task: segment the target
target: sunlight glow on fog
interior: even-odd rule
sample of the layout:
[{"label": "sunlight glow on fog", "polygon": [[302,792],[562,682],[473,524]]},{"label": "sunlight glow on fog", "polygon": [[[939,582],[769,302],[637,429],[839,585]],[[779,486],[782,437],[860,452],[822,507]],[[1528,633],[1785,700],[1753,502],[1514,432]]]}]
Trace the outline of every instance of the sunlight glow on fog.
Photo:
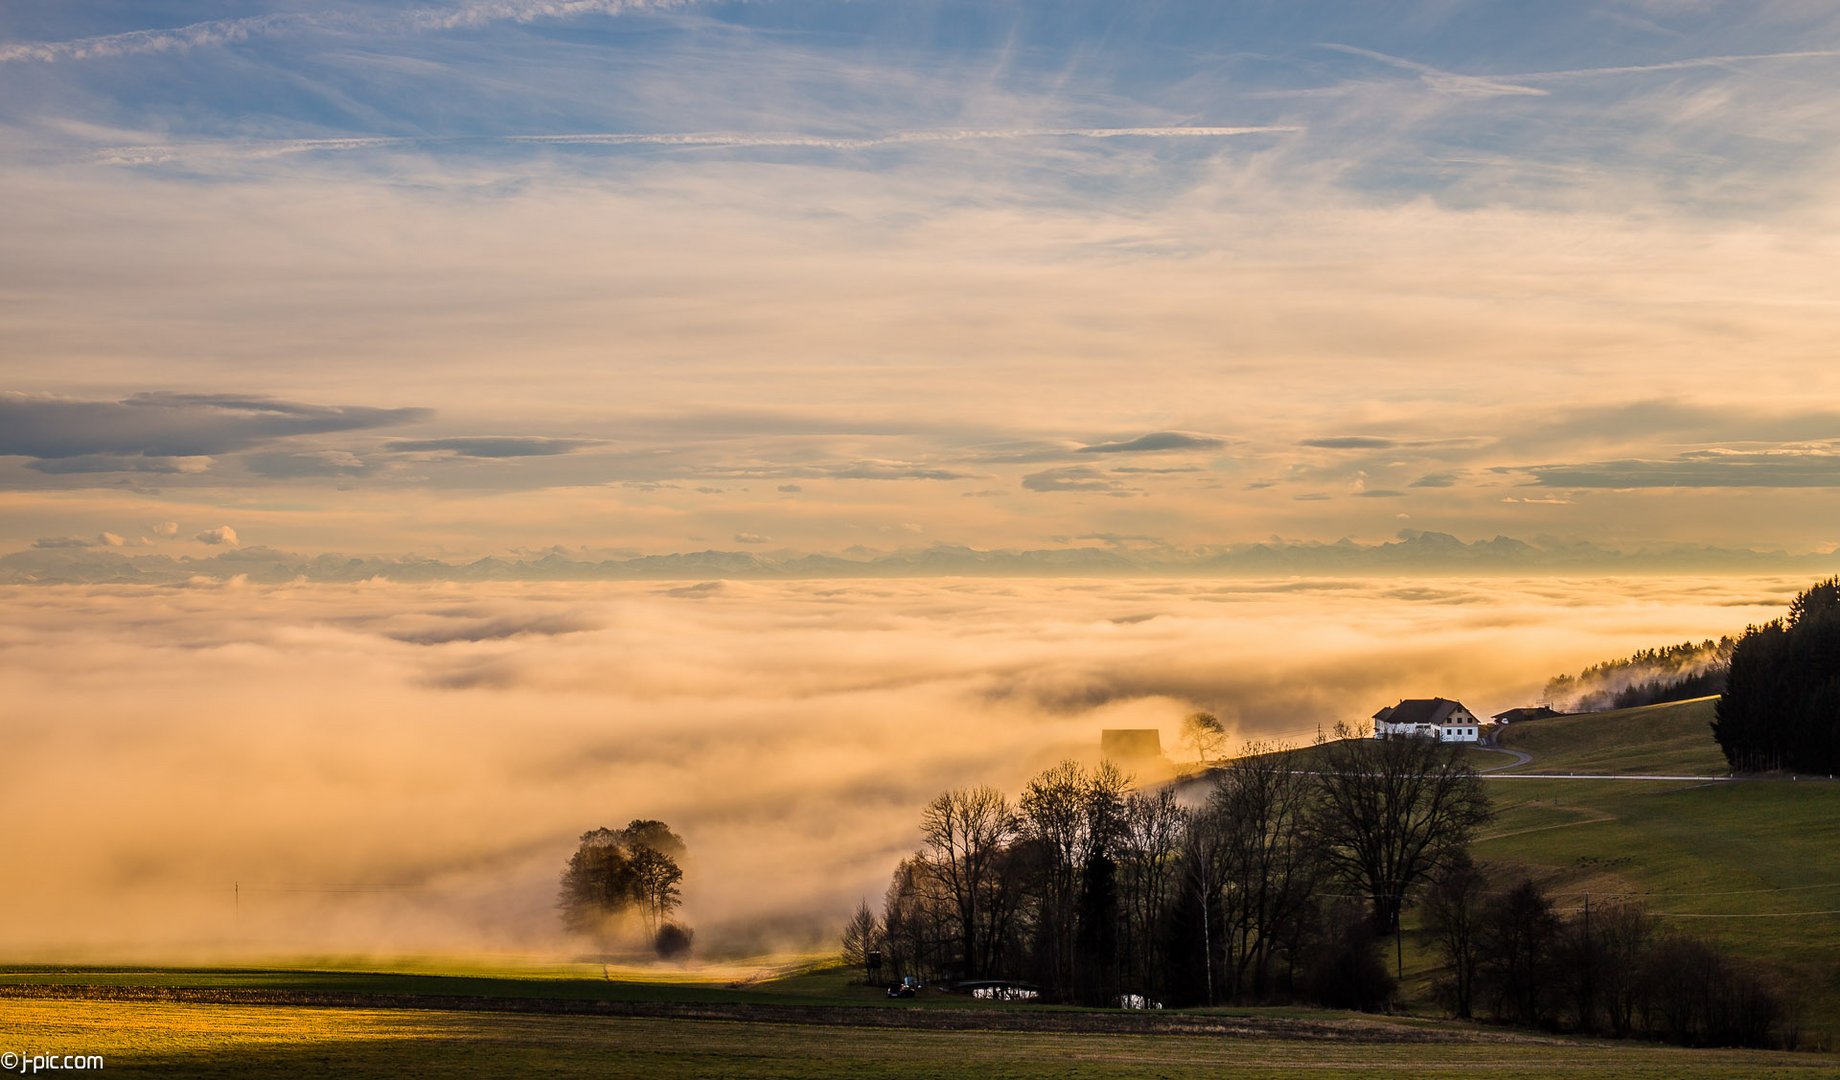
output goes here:
[{"label": "sunlight glow on fog", "polygon": [[1641,578],[1616,580],[918,581],[576,585],[10,588],[2,591],[11,617],[0,631],[0,745],[7,747],[0,857],[10,881],[0,898],[0,952],[13,958],[501,950],[565,954],[552,907],[557,877],[580,831],[646,816],[667,820],[690,844],[684,911],[706,953],[825,942],[859,896],[879,897],[895,859],[914,846],[917,808],[942,788],[987,782],[1010,790],[1062,756],[1093,757],[1101,727],[1157,726],[1174,752],[1179,718],[1197,707],[1219,712],[1241,737],[1311,737],[1317,725],[1360,720],[1402,696],[1451,695],[1483,715],[1532,701],[1548,676],[1645,647],[1727,633],[1778,614],[1803,580]]}]

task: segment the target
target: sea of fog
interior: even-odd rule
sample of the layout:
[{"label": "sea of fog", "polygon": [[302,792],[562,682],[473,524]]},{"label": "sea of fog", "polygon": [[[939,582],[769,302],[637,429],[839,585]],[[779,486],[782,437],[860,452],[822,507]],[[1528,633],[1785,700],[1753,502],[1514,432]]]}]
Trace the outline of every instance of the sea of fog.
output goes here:
[{"label": "sea of fog", "polygon": [[0,628],[0,868],[0,959],[211,959],[282,955],[478,953],[572,956],[553,909],[557,878],[582,831],[646,816],[667,821],[690,845],[682,911],[706,957],[824,944],[861,896],[878,902],[894,862],[915,845],[918,807],[945,787],[990,783],[1013,793],[1031,774],[1065,756],[1093,760],[1103,727],[1156,727],[1174,752],[1183,715],[1206,708],[1229,722],[1235,738],[1302,740],[1406,696],[1454,696],[1482,715],[1534,701],[1549,676],[1646,647],[1735,632],[1781,613],[1800,578],[1155,580],[924,580],[774,583],[19,587],[0,589],[9,617]]}]

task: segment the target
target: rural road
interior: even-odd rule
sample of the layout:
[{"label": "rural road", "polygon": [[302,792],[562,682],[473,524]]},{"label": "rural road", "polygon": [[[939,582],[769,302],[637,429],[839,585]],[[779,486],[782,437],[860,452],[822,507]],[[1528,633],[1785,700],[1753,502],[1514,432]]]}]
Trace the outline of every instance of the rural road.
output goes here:
[{"label": "rural road", "polygon": [[1512,755],[1515,760],[1477,771],[1486,774],[1523,765],[1532,761],[1532,756],[1527,753],[1498,746],[1491,745],[1477,748],[1487,751]]},{"label": "rural road", "polygon": [[1509,779],[1655,781],[1731,782],[1734,778],[1730,776],[1636,774],[1529,773],[1497,774],[1492,770],[1480,774],[1482,779],[1495,780]]},{"label": "rural road", "polygon": [[1732,775],[1615,774],[1579,773],[1508,773],[1503,771],[1528,764],[1534,760],[1532,754],[1496,745],[1476,746],[1476,749],[1514,756],[1512,761],[1478,770],[1479,778],[1491,780],[1531,779],[1536,780],[1598,780],[1720,783],[1731,782],[1834,782],[1836,778],[1813,776],[1767,777]]},{"label": "rural road", "polygon": [[1502,771],[1519,767],[1533,761],[1533,756],[1525,752],[1495,745],[1476,747],[1481,750],[1511,755],[1515,760],[1478,770],[1479,778],[1491,780],[1514,779],[1559,780],[1675,781],[1726,782],[1734,778],[1730,776],[1631,774],[1526,773],[1506,773]]}]

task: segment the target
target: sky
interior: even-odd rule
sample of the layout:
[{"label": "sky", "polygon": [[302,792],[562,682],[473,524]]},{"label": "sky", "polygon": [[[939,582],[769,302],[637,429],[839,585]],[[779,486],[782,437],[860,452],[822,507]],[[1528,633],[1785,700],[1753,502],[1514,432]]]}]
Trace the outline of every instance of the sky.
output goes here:
[{"label": "sky", "polygon": [[13,3],[0,8],[0,552],[107,549],[204,558],[232,548],[454,559],[553,549],[589,558],[731,549],[785,555],[961,546],[1189,554],[1265,539],[1376,544],[1419,532],[1639,550],[1687,546],[1824,555],[1840,542],[1840,312],[1831,269],[1840,263],[1840,12],[1824,1],[1286,2],[498,0]]},{"label": "sky", "polygon": [[1092,760],[1103,727],[1155,727],[1171,749],[1187,711],[1217,711],[1240,740],[1307,737],[1403,697],[1456,696],[1481,715],[1532,702],[1552,674],[1769,619],[1840,556],[1840,153],[1840,9],[1820,2],[1067,0],[241,0],[12,0],[0,5],[0,604],[0,746],[6,746],[0,864],[33,872],[0,898],[0,955],[45,957],[566,948],[552,914],[555,878],[581,831],[661,817],[689,841],[685,911],[711,954],[820,944],[914,844],[917,809],[948,785],[1018,785],[1065,755]]}]

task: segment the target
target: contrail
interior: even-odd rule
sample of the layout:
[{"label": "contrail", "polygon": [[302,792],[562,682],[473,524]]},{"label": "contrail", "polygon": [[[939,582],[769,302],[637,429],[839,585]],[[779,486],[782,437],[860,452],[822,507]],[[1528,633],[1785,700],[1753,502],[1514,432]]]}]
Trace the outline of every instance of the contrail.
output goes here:
[{"label": "contrail", "polygon": [[1061,138],[1092,139],[1137,138],[1167,139],[1226,138],[1246,135],[1299,133],[1303,127],[1286,125],[1255,126],[971,129],[896,132],[878,136],[846,137],[796,133],[705,132],[701,133],[587,133],[451,137],[361,137],[243,142],[128,145],[99,150],[93,159],[101,164],[131,166],[160,165],[197,158],[256,160],[316,152],[343,152],[401,147],[496,143],[572,146],[641,146],[739,148],[802,148],[847,151],[916,144]]},{"label": "contrail", "polygon": [[1721,55],[1691,58],[1640,65],[1614,66],[1525,73],[1501,76],[1505,78],[1520,80],[1558,80],[1669,71],[1705,67],[1712,67],[1749,62],[1785,61],[1840,58],[1840,50],[1804,50],[1770,53]]},{"label": "contrail", "polygon": [[1303,129],[1293,126],[1264,125],[1227,127],[1042,128],[1002,129],[968,129],[898,132],[882,136],[842,137],[795,134],[713,133],[668,134],[597,134],[506,136],[505,141],[577,145],[611,145],[640,144],[700,146],[767,147],[780,146],[848,150],[907,144],[1028,139],[1033,138],[1077,138],[1100,139],[1124,137],[1165,138],[1219,138],[1253,134],[1294,133]]},{"label": "contrail", "polygon": [[17,42],[0,45],[0,63],[24,61],[50,62],[88,60],[179,51],[302,32],[420,32],[465,29],[506,21],[524,23],[594,14],[614,15],[687,6],[696,0],[471,0],[453,7],[423,7],[378,14],[330,11],[286,13],[204,21],[174,28],[141,30],[55,42]]},{"label": "contrail", "polygon": [[[1498,74],[1470,75],[1453,72],[1416,61],[1360,47],[1335,43],[1323,43],[1322,47],[1371,60],[1417,74],[1428,87],[1444,93],[1462,96],[1547,95],[1549,90],[1519,84],[1529,82],[1549,82],[1727,66],[1750,62],[1776,62],[1840,58],[1840,50],[1807,50],[1766,53],[1705,56],[1645,64]],[[1291,94],[1306,94],[1310,91],[1296,91]]]},{"label": "contrail", "polygon": [[1466,75],[1448,71],[1415,61],[1368,49],[1336,43],[1324,43],[1322,47],[1372,60],[1417,74],[1426,85],[1439,92],[1459,96],[1497,96],[1510,95],[1545,96],[1549,91],[1500,81],[1503,77]]}]

